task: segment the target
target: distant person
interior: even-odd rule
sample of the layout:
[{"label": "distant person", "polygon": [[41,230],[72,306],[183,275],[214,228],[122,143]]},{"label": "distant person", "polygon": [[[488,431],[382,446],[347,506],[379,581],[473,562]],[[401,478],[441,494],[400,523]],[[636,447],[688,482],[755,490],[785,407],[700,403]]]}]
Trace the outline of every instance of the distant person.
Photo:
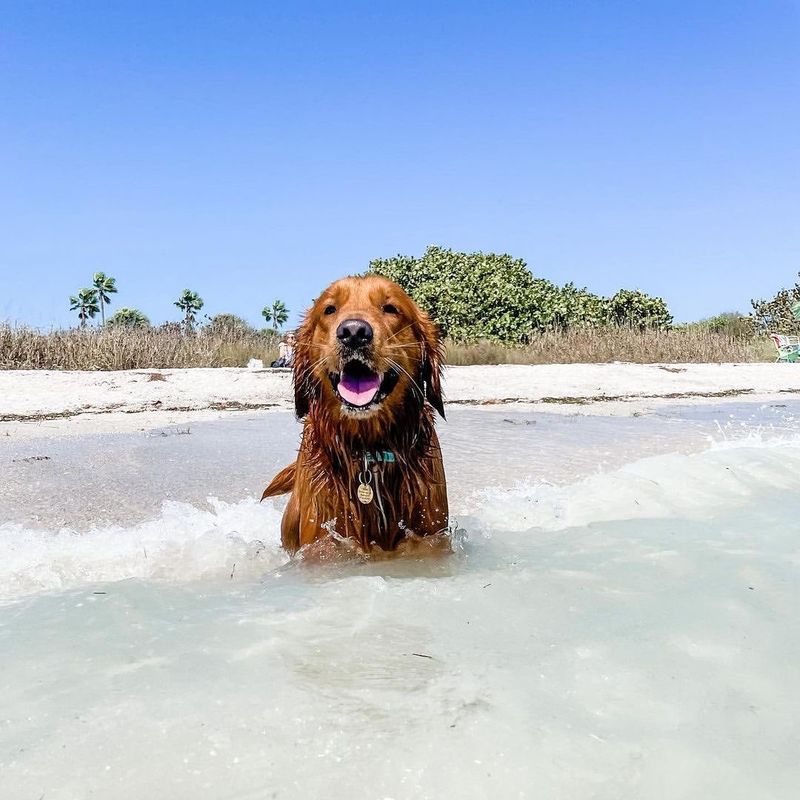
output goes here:
[{"label": "distant person", "polygon": [[295,335],[291,332],[282,337],[279,347],[279,357],[270,365],[273,367],[293,367],[294,355]]}]

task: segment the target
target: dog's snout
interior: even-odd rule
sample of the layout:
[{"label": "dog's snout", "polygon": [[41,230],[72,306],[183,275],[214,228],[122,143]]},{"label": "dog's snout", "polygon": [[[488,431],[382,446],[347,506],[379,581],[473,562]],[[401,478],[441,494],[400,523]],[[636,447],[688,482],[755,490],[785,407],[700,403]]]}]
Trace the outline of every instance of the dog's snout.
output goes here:
[{"label": "dog's snout", "polygon": [[337,328],[336,335],[341,344],[353,349],[364,347],[372,341],[373,337],[373,330],[369,323],[361,319],[346,319]]}]

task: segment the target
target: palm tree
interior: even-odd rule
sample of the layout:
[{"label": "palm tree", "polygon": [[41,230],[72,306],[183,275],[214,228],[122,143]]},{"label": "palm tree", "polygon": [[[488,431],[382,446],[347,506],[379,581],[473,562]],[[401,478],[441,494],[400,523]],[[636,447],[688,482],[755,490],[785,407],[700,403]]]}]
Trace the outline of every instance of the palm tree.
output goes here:
[{"label": "palm tree", "polygon": [[110,304],[111,300],[109,295],[118,292],[114,278],[107,276],[102,272],[96,272],[93,277],[93,287],[97,292],[100,305],[101,319],[101,324],[105,326],[105,315],[104,308],[105,304]]},{"label": "palm tree", "polygon": [[265,306],[262,310],[262,314],[268,323],[272,322],[273,329],[277,331],[288,319],[289,311],[281,300],[275,300],[271,306]]},{"label": "palm tree", "polygon": [[196,319],[195,314],[203,307],[204,302],[200,296],[195,292],[185,289],[174,304],[184,312],[184,324],[187,331],[192,331]]},{"label": "palm tree", "polygon": [[79,290],[77,296],[70,296],[70,310],[78,312],[80,323],[80,327],[84,329],[87,319],[93,319],[99,311],[97,290],[93,288],[83,288]]}]

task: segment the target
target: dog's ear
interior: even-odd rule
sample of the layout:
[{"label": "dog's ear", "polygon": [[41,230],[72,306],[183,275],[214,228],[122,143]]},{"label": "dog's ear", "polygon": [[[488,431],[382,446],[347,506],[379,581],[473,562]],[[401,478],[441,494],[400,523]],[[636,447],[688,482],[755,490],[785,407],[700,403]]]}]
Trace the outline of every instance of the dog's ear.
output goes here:
[{"label": "dog's ear", "polygon": [[309,395],[308,378],[298,378],[298,373],[295,369],[294,378],[294,388],[295,410],[296,416],[299,420],[303,418],[309,413]]},{"label": "dog's ear", "polygon": [[420,374],[424,386],[425,398],[440,415],[445,418],[442,390],[443,346],[439,327],[422,311],[419,320],[420,337],[422,345],[422,354]]},{"label": "dog's ear", "polygon": [[294,351],[293,374],[295,412],[298,419],[305,417],[309,411],[310,401],[313,390],[312,384],[313,378],[311,371],[310,341],[312,332],[310,315],[303,322],[296,334],[296,341]]}]

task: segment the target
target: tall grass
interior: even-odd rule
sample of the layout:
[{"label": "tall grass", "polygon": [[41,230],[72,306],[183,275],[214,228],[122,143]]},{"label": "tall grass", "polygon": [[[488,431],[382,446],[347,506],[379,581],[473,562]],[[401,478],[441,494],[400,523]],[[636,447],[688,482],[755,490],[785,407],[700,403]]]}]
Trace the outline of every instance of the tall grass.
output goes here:
[{"label": "tall grass", "polygon": [[254,331],[202,331],[187,335],[176,329],[115,327],[100,329],[79,329],[59,330],[43,333],[31,329],[0,325],[0,369],[115,370],[154,368],[213,367],[244,367],[250,358],[260,359],[267,365],[277,358],[278,340],[273,334]]},{"label": "tall grass", "polygon": [[744,338],[698,328],[663,331],[641,331],[627,328],[608,327],[604,328],[571,329],[565,332],[546,332],[539,335],[528,344],[516,347],[485,341],[470,343],[448,343],[446,349],[446,362],[455,365],[486,364],[535,364],[627,362],[642,363],[717,363],[775,361],[774,348],[766,338]]},{"label": "tall grass", "polygon": [[[200,367],[243,367],[251,357],[260,359],[268,366],[277,356],[277,339],[273,334],[248,330],[204,330],[188,336],[178,330],[158,328],[139,329],[121,328],[56,330],[45,334],[31,329],[0,325],[0,369],[119,370],[130,369]],[[516,347],[485,341],[470,343],[447,343],[446,362],[455,365],[482,364],[532,364],[629,362],[648,363],[774,361],[773,347],[767,339],[738,337],[701,328],[687,328],[661,332],[624,329],[610,327],[540,334],[528,345]]]}]

